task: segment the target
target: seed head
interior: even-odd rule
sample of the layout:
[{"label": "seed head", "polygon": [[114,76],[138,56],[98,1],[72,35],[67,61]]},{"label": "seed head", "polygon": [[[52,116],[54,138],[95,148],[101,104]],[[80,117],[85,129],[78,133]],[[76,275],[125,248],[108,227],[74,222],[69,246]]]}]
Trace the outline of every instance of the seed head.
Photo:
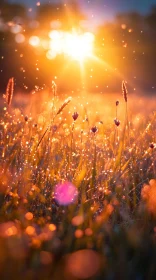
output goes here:
[{"label": "seed head", "polygon": [[70,97],[68,98],[67,98],[57,112],[56,115],[60,114],[64,108],[68,105],[71,100],[71,97]]},{"label": "seed head", "polygon": [[119,101],[117,100],[116,102],[116,106],[118,106],[119,105]]},{"label": "seed head", "polygon": [[8,106],[11,105],[13,95],[14,89],[14,78],[10,78],[7,85],[5,97],[6,99],[6,103],[7,101]]},{"label": "seed head", "polygon": [[122,81],[122,91],[125,102],[127,102],[127,98],[128,92],[126,86],[125,81]]},{"label": "seed head", "polygon": [[79,115],[77,112],[74,112],[72,116],[73,120],[76,121]]}]

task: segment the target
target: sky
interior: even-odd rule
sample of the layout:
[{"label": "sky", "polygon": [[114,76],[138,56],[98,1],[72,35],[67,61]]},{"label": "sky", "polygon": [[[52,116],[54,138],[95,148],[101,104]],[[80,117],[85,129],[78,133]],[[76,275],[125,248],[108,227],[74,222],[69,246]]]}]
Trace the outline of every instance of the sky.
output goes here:
[{"label": "sky", "polygon": [[[87,16],[94,21],[99,21],[103,20],[104,21],[111,20],[114,18],[115,14],[123,12],[132,11],[136,11],[144,14],[149,12],[152,6],[152,5],[156,5],[156,0],[77,0],[77,1],[80,5]],[[68,0],[8,0],[8,2],[13,3],[19,3],[27,5],[28,8],[32,8],[36,9],[36,3],[39,2],[42,4],[47,3],[56,3],[60,2],[67,3],[68,5]]]}]

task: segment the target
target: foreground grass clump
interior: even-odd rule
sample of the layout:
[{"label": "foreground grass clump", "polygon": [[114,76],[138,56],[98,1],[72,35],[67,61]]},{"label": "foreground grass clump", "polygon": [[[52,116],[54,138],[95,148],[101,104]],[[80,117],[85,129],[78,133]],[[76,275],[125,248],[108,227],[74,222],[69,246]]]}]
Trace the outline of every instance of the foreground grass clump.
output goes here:
[{"label": "foreground grass clump", "polygon": [[[156,116],[154,112],[147,116],[137,116],[128,105],[128,100],[114,101],[112,110],[116,111],[116,118],[106,118],[106,114],[94,113],[94,108],[80,98],[69,99],[61,102],[56,95],[56,86],[53,85],[52,97],[38,105],[32,102],[27,114],[24,109],[4,105],[0,126],[0,172],[1,176],[0,189],[0,269],[1,279],[155,279],[156,273],[155,263],[156,245],[156,157],[155,142]],[[39,105],[38,112],[33,115],[34,109]]]}]

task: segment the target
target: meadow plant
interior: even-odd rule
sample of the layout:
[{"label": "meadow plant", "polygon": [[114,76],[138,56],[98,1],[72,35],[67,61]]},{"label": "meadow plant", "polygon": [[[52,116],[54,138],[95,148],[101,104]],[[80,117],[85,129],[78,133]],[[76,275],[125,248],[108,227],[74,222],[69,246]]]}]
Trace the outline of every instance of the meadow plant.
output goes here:
[{"label": "meadow plant", "polygon": [[[45,106],[46,110],[41,113],[42,103],[34,116],[29,113],[26,108],[22,111],[12,104],[10,114],[5,106],[1,109],[0,130],[0,230],[0,273],[1,279],[43,279],[47,280],[72,279],[155,279],[156,272],[155,268],[156,208],[155,193],[156,181],[156,146],[155,142],[156,114],[151,110],[151,114],[132,112],[131,127],[129,131],[131,146],[125,130],[122,106],[116,114],[116,118],[113,124],[114,106],[112,110],[112,115],[106,119],[108,109],[102,102],[98,102],[98,108],[101,113],[94,113],[92,109],[98,97],[87,95],[85,100],[84,95],[80,97],[76,96],[61,103],[60,107],[55,103],[54,113],[51,119],[51,95]],[[114,155],[114,125],[120,134],[116,151]],[[127,105],[127,92],[123,83],[124,100]],[[56,88],[54,84],[52,95],[56,97]],[[74,102],[76,103],[78,113],[72,113],[75,107]],[[48,131],[52,134],[47,140],[45,136]],[[82,102],[86,108],[84,113]],[[105,116],[103,112],[103,106],[105,106]],[[89,101],[94,103],[86,105]],[[70,157],[72,149],[72,161]],[[131,107],[129,102],[129,108],[133,111]]]}]

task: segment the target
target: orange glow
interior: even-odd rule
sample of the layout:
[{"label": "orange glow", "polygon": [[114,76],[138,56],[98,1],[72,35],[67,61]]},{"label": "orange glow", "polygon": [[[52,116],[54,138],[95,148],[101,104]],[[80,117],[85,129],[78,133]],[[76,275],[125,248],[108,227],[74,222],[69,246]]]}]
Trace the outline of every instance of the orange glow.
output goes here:
[{"label": "orange glow", "polygon": [[12,236],[17,234],[17,228],[14,226],[10,227],[6,230],[6,235],[8,236]]},{"label": "orange glow", "polygon": [[69,273],[75,278],[84,279],[92,277],[99,271],[100,267],[100,262],[101,262],[99,254],[92,250],[88,249],[83,249],[85,250],[79,250],[69,255],[66,262],[66,268]]},{"label": "orange glow", "polygon": [[53,224],[49,224],[49,230],[51,231],[55,231],[56,230],[56,226]]},{"label": "orange glow", "polygon": [[84,221],[84,217],[79,215],[80,216],[77,216],[73,217],[72,222],[72,223],[74,226],[78,226],[81,225]]},{"label": "orange glow", "polygon": [[75,232],[75,237],[77,238],[81,238],[83,235],[83,231],[81,229],[77,229]]},{"label": "orange glow", "polygon": [[35,228],[31,226],[28,226],[25,231],[26,233],[26,234],[30,235],[34,235],[35,233]]},{"label": "orange glow", "polygon": [[25,218],[28,220],[32,220],[33,218],[33,214],[30,212],[28,212],[25,214]]}]

